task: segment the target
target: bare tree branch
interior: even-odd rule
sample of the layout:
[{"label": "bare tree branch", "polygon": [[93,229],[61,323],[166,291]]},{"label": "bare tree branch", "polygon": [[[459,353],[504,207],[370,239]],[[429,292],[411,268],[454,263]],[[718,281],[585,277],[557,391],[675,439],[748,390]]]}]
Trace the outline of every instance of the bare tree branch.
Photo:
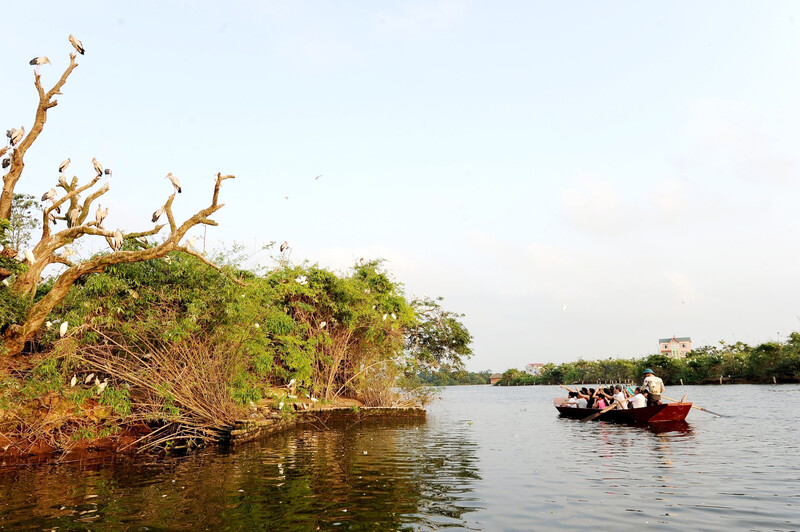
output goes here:
[{"label": "bare tree branch", "polygon": [[57,83],[46,94],[42,87],[39,73],[35,72],[35,86],[39,95],[39,100],[33,125],[27,136],[15,147],[12,153],[10,170],[4,178],[4,184],[2,194],[0,194],[0,219],[9,219],[11,214],[11,205],[15,186],[21,176],[24,166],[23,158],[27,150],[38,137],[42,130],[47,118],[47,110],[57,105],[57,101],[52,99],[54,95],[58,94],[72,72],[79,65],[75,61],[75,56],[73,52],[70,56],[70,63]]}]

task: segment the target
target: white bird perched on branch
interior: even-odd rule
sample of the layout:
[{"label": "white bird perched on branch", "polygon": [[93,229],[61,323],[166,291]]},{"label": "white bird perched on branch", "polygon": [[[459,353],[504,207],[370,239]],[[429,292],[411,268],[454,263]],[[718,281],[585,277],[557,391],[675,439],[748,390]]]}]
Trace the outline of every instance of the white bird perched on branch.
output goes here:
[{"label": "white bird perched on branch", "polygon": [[181,187],[180,182],[170,171],[165,177],[165,179],[169,179],[178,193],[181,193],[182,191]]},{"label": "white bird perched on branch", "polygon": [[24,136],[25,130],[24,126],[21,126],[20,129],[13,128],[9,130],[7,130],[6,135],[10,140],[11,146],[15,146],[19,142],[20,142],[23,136]]},{"label": "white bird perched on branch", "polygon": [[68,185],[66,179],[63,175],[60,175],[59,177],[58,184],[63,187],[66,188]]},{"label": "white bird perched on branch", "polygon": [[98,207],[95,213],[95,215],[96,221],[98,226],[101,226],[103,221],[107,217],[108,213],[108,206],[104,209],[101,208],[101,204],[98,204]]},{"label": "white bird perched on branch", "polygon": [[68,38],[70,42],[75,49],[79,54],[84,55],[85,50],[81,42],[81,41],[76,38],[71,34],[70,34]]},{"label": "white bird perched on branch", "polygon": [[53,187],[41,197],[41,201],[43,202],[48,200],[53,201],[54,201],[55,197],[56,197],[57,193],[56,189]]},{"label": "white bird perched on branch", "polygon": [[55,215],[52,211],[48,213],[48,222],[54,224],[52,225],[56,225],[56,219]]},{"label": "white bird perched on branch", "polygon": [[96,158],[93,157],[92,161],[94,168],[95,171],[98,177],[102,175],[103,173],[103,169],[102,165],[98,162]]},{"label": "white bird perched on branch", "polygon": [[152,222],[155,223],[157,222],[161,215],[163,215],[165,211],[165,206],[162,205],[162,206],[153,213],[152,218]]},{"label": "white bird perched on branch", "polygon": [[68,158],[60,163],[59,168],[59,173],[63,174],[66,169],[70,163],[72,158]]},{"label": "white bird perched on branch", "polygon": [[280,252],[284,252],[288,247],[289,246],[288,241],[284,241],[279,248]]},{"label": "white bird perched on branch", "polygon": [[72,227],[76,226],[79,217],[81,212],[81,208],[79,207],[75,207],[75,208],[69,211],[69,215],[70,227]]},{"label": "white bird perched on branch", "polygon": [[51,64],[50,59],[45,56],[40,56],[32,59],[29,63],[31,65],[35,66],[38,73],[39,66],[40,67],[45,64]]},{"label": "white bird perched on branch", "polygon": [[121,249],[123,242],[124,238],[123,235],[119,229],[117,229],[114,234],[113,241],[113,246],[115,251],[119,251]]},{"label": "white bird perched on branch", "polygon": [[61,325],[59,329],[59,333],[60,337],[64,337],[68,329],[69,325],[68,321],[65,320]]},{"label": "white bird perched on branch", "polygon": [[24,252],[24,256],[27,261],[28,261],[29,265],[33,265],[36,261],[35,257],[33,253],[30,249],[25,249]]}]

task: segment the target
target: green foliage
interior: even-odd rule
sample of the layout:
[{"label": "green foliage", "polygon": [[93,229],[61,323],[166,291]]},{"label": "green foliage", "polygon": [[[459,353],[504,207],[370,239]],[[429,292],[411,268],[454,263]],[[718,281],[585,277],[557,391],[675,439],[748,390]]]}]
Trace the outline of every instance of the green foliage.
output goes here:
[{"label": "green foliage", "polygon": [[28,245],[32,231],[39,227],[40,223],[39,216],[41,212],[41,205],[33,195],[15,193],[12,198],[11,217],[4,226],[2,234],[5,241],[3,245],[7,245],[17,250],[21,250]]},{"label": "green foliage", "polygon": [[417,375],[419,382],[426,385],[433,386],[468,385],[489,384],[490,380],[491,371],[473,372],[469,372],[461,368],[454,369],[447,366],[442,366],[438,370],[434,371],[428,368],[423,368]]},{"label": "green foliage", "polygon": [[696,348],[684,358],[674,358],[659,354],[653,354],[641,359],[611,359],[595,361],[580,360],[556,365],[546,363],[540,375],[534,378],[515,369],[505,372],[499,385],[591,383],[598,382],[639,382],[642,378],[642,371],[649,366],[667,384],[698,384],[719,382],[720,377],[732,382],[800,382],[800,333],[792,332],[786,342],[767,342],[754,347],[741,342],[730,344],[720,341],[720,347],[706,346]]},{"label": "green foliage", "polygon": [[110,406],[117,415],[124,417],[130,414],[133,406],[127,389],[118,389],[108,386],[100,396],[99,400],[100,404]]}]

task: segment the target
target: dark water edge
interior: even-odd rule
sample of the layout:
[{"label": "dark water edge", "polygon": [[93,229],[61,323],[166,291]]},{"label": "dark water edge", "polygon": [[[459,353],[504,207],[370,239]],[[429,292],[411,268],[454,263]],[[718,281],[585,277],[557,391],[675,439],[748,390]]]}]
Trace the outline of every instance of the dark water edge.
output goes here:
[{"label": "dark water edge", "polygon": [[434,530],[445,528],[476,530],[575,530],[581,528],[671,530],[800,530],[800,385],[669,387],[666,394],[679,398],[686,392],[695,403],[730,417],[719,418],[693,409],[685,424],[660,429],[594,422],[584,423],[558,417],[551,398],[564,392],[555,386],[515,387],[466,386],[445,388],[442,400],[430,407],[427,420],[372,421],[303,427],[231,450],[209,449],[185,457],[165,459],[122,456],[93,462],[5,467],[0,472],[0,530],[282,530]]}]

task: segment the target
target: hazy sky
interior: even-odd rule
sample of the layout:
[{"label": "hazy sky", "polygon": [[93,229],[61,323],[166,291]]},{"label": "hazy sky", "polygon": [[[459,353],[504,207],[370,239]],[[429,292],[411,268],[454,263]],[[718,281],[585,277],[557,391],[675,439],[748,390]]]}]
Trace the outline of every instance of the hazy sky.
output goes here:
[{"label": "hazy sky", "polygon": [[222,188],[225,208],[214,217],[221,225],[208,230],[208,248],[240,242],[251,255],[250,265],[272,263],[264,243],[290,241],[293,261],[307,260],[342,271],[361,257],[386,259],[388,270],[412,292],[444,297],[446,308],[461,312],[476,341],[469,369],[499,371],[533,362],[642,356],[656,352],[659,337],[691,336],[696,345],[738,340],[753,343],[775,340],[800,327],[800,155],[800,2],[531,2],[423,1],[401,2],[122,2],[73,0],[69,2],[13,2],[3,7],[0,128],[31,126],[36,99],[30,58],[47,54],[53,63],[42,68],[43,83],[52,85],[68,63],[70,32],[82,40],[87,49],[49,116],[44,134],[28,153],[19,191],[41,194],[56,183],[58,162],[71,156],[71,174],[90,179],[93,155],[114,171],[106,227],[141,231],[172,190],[164,175],[171,171],[183,181],[184,191],[175,202],[176,216],[186,216],[208,205],[216,171],[237,175]]}]

